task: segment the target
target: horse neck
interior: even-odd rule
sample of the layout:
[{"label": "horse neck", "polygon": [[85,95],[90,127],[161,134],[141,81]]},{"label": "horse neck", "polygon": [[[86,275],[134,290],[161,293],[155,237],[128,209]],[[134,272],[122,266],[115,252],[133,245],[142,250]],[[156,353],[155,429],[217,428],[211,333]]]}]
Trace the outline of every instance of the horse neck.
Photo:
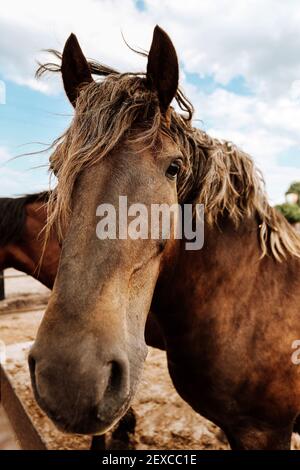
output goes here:
[{"label": "horse neck", "polygon": [[11,267],[10,264],[8,253],[7,246],[1,246],[0,249],[0,271],[1,271],[8,268],[9,267]]},{"label": "horse neck", "polygon": [[47,209],[44,203],[37,203],[29,204],[26,208],[27,217],[24,235],[30,255],[36,266],[33,276],[49,288],[53,288],[54,281],[56,276],[60,254],[60,247],[55,233],[52,232],[49,237],[46,244],[44,238],[45,234],[44,230],[47,220]]},{"label": "horse neck", "polygon": [[56,274],[60,249],[57,240],[52,236],[46,246],[44,246],[44,238],[42,234],[43,229],[46,223],[47,217],[46,209],[43,202],[34,202],[26,205],[25,209],[26,213],[25,226],[20,240],[11,247],[11,266],[36,278],[46,286],[52,288]]},{"label": "horse neck", "polygon": [[166,334],[182,334],[185,328],[190,329],[190,325],[197,321],[202,322],[201,315],[205,316],[212,308],[212,303],[215,302],[216,308],[222,308],[222,304],[226,303],[229,296],[234,293],[234,299],[245,294],[245,290],[253,283],[261,264],[261,250],[258,233],[259,228],[255,219],[244,220],[237,229],[229,219],[223,218],[218,226],[206,227],[204,246],[200,251],[186,251],[184,240],[178,240],[172,250],[172,256],[167,257],[161,271],[153,298],[153,309]]},{"label": "horse neck", "polygon": [[22,244],[22,238],[20,238],[18,242],[8,243],[4,246],[0,246],[0,271],[2,271],[9,268],[13,268],[29,274],[28,271],[28,261],[26,255],[23,254],[24,250],[21,248]]}]

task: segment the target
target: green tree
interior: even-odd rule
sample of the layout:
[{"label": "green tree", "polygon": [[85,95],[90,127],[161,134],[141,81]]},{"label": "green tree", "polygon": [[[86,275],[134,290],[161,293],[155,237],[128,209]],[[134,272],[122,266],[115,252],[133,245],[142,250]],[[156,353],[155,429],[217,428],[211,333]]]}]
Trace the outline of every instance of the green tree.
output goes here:
[{"label": "green tree", "polygon": [[300,206],[297,204],[293,204],[283,203],[285,204],[277,205],[276,207],[286,218],[289,222],[293,224],[299,222],[300,222]]},{"label": "green tree", "polygon": [[287,195],[293,193],[297,194],[298,195],[298,199],[297,203],[293,204],[287,203],[288,202],[276,206],[276,209],[280,211],[290,223],[294,224],[300,222],[300,182],[295,182],[291,184],[289,188],[285,194]]},{"label": "green tree", "polygon": [[291,184],[291,185],[286,193],[287,194],[293,193],[298,194],[298,205],[300,205],[300,182],[295,182]]}]

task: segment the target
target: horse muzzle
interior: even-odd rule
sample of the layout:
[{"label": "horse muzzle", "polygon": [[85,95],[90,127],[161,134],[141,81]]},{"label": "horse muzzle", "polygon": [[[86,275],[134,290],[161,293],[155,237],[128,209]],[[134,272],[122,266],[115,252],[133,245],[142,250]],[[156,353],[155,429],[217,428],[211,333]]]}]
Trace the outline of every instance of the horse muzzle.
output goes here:
[{"label": "horse muzzle", "polygon": [[117,422],[128,409],[131,399],[129,364],[126,357],[119,355],[97,362],[97,367],[82,367],[82,363],[76,364],[69,359],[56,358],[49,363],[39,357],[38,351],[33,348],[29,356],[29,365],[33,390],[37,402],[43,410],[61,431],[82,434],[101,434],[105,432]]}]

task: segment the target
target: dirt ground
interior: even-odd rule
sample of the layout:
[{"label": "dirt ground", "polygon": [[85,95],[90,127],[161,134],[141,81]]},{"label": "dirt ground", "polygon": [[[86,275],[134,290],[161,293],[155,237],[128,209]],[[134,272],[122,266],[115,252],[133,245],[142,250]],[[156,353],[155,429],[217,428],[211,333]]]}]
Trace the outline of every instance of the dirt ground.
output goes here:
[{"label": "dirt ground", "polygon": [[[150,348],[144,371],[137,395],[133,403],[133,407],[137,420],[136,432],[131,438],[130,446],[139,449],[224,449],[228,447],[223,433],[213,424],[196,414],[177,394],[169,378],[166,363],[165,353],[154,349]],[[22,399],[24,405],[47,447],[51,449],[88,449],[91,443],[89,437],[73,436],[68,436],[59,432],[37,406],[32,396],[26,358],[29,347],[28,343],[34,339],[38,326],[43,314],[42,310],[29,313],[7,314],[0,315],[0,336],[7,346],[7,357],[5,368],[17,393]],[[109,442],[109,447],[114,448],[120,444],[113,440]],[[21,345],[16,347],[14,343],[18,343]]]},{"label": "dirt ground", "polygon": [[0,405],[0,450],[19,450],[19,446],[15,438],[13,430],[11,426],[3,408],[1,404]]},{"label": "dirt ground", "polygon": [[[19,311],[25,312],[41,308],[45,308],[49,295],[49,290],[33,278],[13,269],[7,269],[5,272],[5,300],[0,301],[0,340],[8,344],[15,342],[28,341],[33,339],[36,330],[37,322],[34,314],[23,317],[27,314],[18,315]],[[0,450],[18,449],[19,447],[11,426],[0,402]],[[16,318],[18,326],[16,328]],[[10,315],[6,314],[11,311]]]},{"label": "dirt ground", "polygon": [[13,269],[7,269],[5,272],[5,300],[0,301],[0,314],[14,313],[27,310],[31,311],[43,308],[46,306],[50,293],[49,289],[44,286],[33,278]]},{"label": "dirt ground", "polygon": [[[165,353],[154,349],[150,348],[143,375],[133,406],[137,421],[135,434],[131,436],[130,446],[139,449],[229,449],[224,433],[212,423],[198,415],[179,397],[170,380],[167,368]],[[0,301],[0,340],[4,342],[7,347],[7,359],[5,368],[15,388],[41,437],[49,449],[89,449],[91,442],[90,437],[66,435],[58,431],[36,404],[32,396],[26,358],[29,346],[28,342],[33,341],[44,310],[34,310],[34,302],[39,305],[45,301],[44,296],[48,297],[48,292],[33,281],[26,279],[30,286],[29,293],[21,278],[9,281],[13,283],[7,291],[9,300],[22,297],[27,298],[26,305],[27,313],[21,313],[17,308],[4,313],[5,309]],[[17,449],[18,445],[2,408],[0,406],[0,449]],[[297,434],[293,436],[293,449],[300,449],[300,438]],[[107,439],[109,448],[115,448],[119,445],[109,435]],[[16,347],[16,343],[24,343]]]}]

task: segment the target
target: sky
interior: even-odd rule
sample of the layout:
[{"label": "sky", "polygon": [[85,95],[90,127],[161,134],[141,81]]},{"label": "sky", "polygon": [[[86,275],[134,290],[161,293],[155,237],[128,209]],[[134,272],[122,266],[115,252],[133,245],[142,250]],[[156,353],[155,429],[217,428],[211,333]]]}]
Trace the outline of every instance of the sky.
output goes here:
[{"label": "sky", "polygon": [[[215,137],[232,141],[252,156],[256,164],[263,172],[269,197],[272,204],[283,202],[285,192],[292,181],[300,180],[300,5],[298,0],[263,0],[185,0],[44,0],[9,0],[0,10],[0,196],[18,195],[48,189],[49,183],[47,146],[66,129],[72,118],[73,110],[64,94],[60,75],[36,80],[34,76],[38,61],[46,61],[50,58],[43,50],[53,48],[62,51],[65,41],[71,32],[76,34],[86,56],[123,71],[145,71],[146,60],[129,50],[122,39],[122,33],[132,47],[149,50],[154,27],[157,23],[168,32],[176,48],[180,62],[180,84],[196,109],[194,124]],[[44,150],[43,154],[21,155]]]}]

